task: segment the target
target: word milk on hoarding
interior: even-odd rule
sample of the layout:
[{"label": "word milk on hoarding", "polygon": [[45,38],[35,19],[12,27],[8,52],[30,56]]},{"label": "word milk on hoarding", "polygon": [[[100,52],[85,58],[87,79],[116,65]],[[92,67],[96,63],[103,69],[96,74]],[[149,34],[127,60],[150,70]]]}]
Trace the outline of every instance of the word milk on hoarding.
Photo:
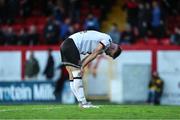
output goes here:
[{"label": "word milk on hoarding", "polygon": [[34,84],[33,87],[33,96],[34,100],[55,100],[55,96],[53,95],[54,87],[53,88],[52,84],[44,83],[40,84]]}]

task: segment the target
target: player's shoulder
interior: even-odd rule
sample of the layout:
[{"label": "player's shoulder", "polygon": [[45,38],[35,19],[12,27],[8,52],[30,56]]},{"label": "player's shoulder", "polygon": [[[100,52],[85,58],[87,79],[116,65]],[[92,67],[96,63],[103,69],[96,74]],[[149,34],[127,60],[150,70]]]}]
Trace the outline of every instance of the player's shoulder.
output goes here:
[{"label": "player's shoulder", "polygon": [[104,41],[112,42],[112,39],[110,35],[106,33],[92,30],[88,32],[91,32],[92,35],[99,38],[100,39]]},{"label": "player's shoulder", "polygon": [[103,39],[109,41],[107,42],[112,42],[112,39],[110,35],[106,33],[102,33]]},{"label": "player's shoulder", "polygon": [[110,36],[106,33],[98,31],[92,30],[87,30],[87,33],[94,35],[92,36],[97,36],[95,35],[99,36],[99,35],[103,37],[106,37],[110,38]]}]

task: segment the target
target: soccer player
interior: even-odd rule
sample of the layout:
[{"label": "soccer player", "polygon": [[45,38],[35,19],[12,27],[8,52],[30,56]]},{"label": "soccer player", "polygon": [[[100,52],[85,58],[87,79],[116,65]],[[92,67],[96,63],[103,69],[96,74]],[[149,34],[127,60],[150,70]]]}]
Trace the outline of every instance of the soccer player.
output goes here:
[{"label": "soccer player", "polygon": [[[70,87],[72,91],[79,103],[79,106],[83,108],[87,108],[96,107],[86,100],[84,91],[82,78],[83,72],[85,67],[99,55],[105,52],[106,54],[114,59],[118,57],[121,53],[122,50],[121,49],[117,44],[113,43],[111,37],[108,35],[107,34],[96,31],[90,30],[86,30],[88,31],[84,31],[78,32],[70,36],[61,44],[60,48],[62,63],[65,65],[68,72],[69,73]],[[80,55],[81,54],[85,55],[88,54],[85,58],[81,60]]]}]

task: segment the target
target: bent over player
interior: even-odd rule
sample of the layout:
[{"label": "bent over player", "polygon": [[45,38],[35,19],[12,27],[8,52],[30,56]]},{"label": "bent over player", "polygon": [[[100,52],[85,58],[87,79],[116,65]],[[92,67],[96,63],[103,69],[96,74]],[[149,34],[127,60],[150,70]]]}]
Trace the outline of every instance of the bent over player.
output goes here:
[{"label": "bent over player", "polygon": [[[110,36],[104,33],[99,32],[97,31],[90,30],[86,31],[78,32],[70,36],[61,44],[60,48],[62,63],[63,64],[65,65],[68,72],[69,73],[70,87],[72,91],[79,103],[80,107],[85,108],[98,107],[91,104],[91,103],[86,100],[84,91],[82,77],[84,68],[99,55],[105,52],[105,53],[114,59],[120,55],[122,50],[121,49],[117,44],[113,43],[112,44],[112,40]],[[81,61],[80,54],[89,54],[82,60]]]}]

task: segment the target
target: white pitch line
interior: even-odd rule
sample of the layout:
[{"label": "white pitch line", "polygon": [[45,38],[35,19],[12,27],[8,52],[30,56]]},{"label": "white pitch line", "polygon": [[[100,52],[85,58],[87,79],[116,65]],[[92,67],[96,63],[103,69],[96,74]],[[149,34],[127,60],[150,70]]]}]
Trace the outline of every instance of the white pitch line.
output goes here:
[{"label": "white pitch line", "polygon": [[33,108],[27,109],[21,108],[17,109],[19,108],[13,109],[8,109],[0,110],[0,112],[7,112],[18,111],[31,110],[49,110],[54,109],[65,108],[63,107],[50,107],[48,108]]}]

